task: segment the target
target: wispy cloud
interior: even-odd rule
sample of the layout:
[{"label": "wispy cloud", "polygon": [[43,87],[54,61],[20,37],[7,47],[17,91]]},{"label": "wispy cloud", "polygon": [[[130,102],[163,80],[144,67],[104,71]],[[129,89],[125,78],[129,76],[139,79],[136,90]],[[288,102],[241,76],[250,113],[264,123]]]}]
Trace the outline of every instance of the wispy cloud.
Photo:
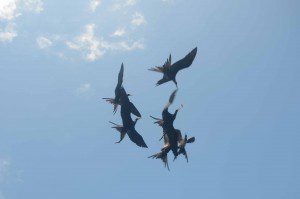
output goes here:
[{"label": "wispy cloud", "polygon": [[43,6],[43,2],[40,0],[24,0],[25,9],[26,9],[33,12],[38,13],[42,12],[44,10]]},{"label": "wispy cloud", "polygon": [[89,6],[93,13],[97,8],[100,4],[101,4],[102,0],[91,0],[90,2],[90,6]]},{"label": "wispy cloud", "polygon": [[0,42],[10,42],[18,35],[15,29],[15,24],[13,23],[9,23],[9,25],[8,23],[4,29],[1,29],[0,27]]},{"label": "wispy cloud", "polygon": [[3,183],[6,179],[8,176],[10,171],[10,167],[11,165],[10,161],[6,160],[7,159],[0,158],[0,183]]},{"label": "wispy cloud", "polygon": [[131,6],[136,4],[136,0],[127,0],[125,4],[128,5],[130,5]]},{"label": "wispy cloud", "polygon": [[87,100],[94,96],[95,92],[90,83],[89,82],[85,82],[87,83],[84,83],[77,88],[76,90],[76,94],[77,96],[86,100]]},{"label": "wispy cloud", "polygon": [[43,11],[43,2],[40,0],[0,0],[0,23],[1,21],[3,25],[4,23],[4,28],[0,26],[0,42],[11,42],[18,35],[17,33],[15,19],[22,15],[22,12],[25,11],[39,13]]},{"label": "wispy cloud", "polygon": [[132,17],[132,19],[131,23],[136,26],[139,26],[146,23],[146,21],[144,17],[141,13],[137,12],[135,12]]},{"label": "wispy cloud", "polygon": [[[11,164],[10,161],[6,160],[7,159],[0,158],[0,186],[3,183],[5,183],[8,177],[10,172],[10,168]],[[5,197],[2,192],[1,187],[0,189],[0,199],[5,199]]]},{"label": "wispy cloud", "polygon": [[53,42],[48,38],[44,36],[41,36],[37,38],[36,41],[39,48],[42,49],[48,48],[53,45]]},{"label": "wispy cloud", "polygon": [[142,41],[136,41],[130,44],[129,42],[125,41],[119,41],[121,42],[112,43],[108,44],[110,45],[106,47],[111,50],[115,50],[130,51],[138,49],[144,49],[144,45]]},{"label": "wispy cloud", "polygon": [[102,57],[107,51],[118,50],[129,51],[137,49],[143,49],[144,47],[142,41],[136,41],[131,44],[128,41],[110,42],[105,40],[101,37],[97,37],[95,34],[95,24],[88,24],[84,33],[77,37],[72,41],[67,41],[65,42],[68,47],[72,50],[78,51],[82,53],[85,59],[89,61],[94,61]]},{"label": "wispy cloud", "polygon": [[90,61],[93,61],[101,57],[105,52],[105,45],[103,40],[101,39],[96,37],[94,33],[95,28],[95,24],[88,24],[86,27],[86,32],[79,36],[74,39],[74,41],[66,41],[66,44],[70,49],[80,51],[84,54],[85,58]]},{"label": "wispy cloud", "polygon": [[91,89],[91,84],[89,83],[85,83],[83,84],[77,89],[77,93],[80,94],[86,93],[90,91]]},{"label": "wispy cloud", "polygon": [[126,32],[124,28],[121,28],[117,29],[113,34],[112,32],[111,36],[119,37],[123,36]]},{"label": "wispy cloud", "polygon": [[136,4],[136,0],[119,0],[119,1],[115,3],[112,5],[112,9],[110,10],[116,11],[127,7],[134,6]]},{"label": "wispy cloud", "polygon": [[21,15],[18,11],[18,1],[16,0],[0,0],[0,20],[11,20]]}]

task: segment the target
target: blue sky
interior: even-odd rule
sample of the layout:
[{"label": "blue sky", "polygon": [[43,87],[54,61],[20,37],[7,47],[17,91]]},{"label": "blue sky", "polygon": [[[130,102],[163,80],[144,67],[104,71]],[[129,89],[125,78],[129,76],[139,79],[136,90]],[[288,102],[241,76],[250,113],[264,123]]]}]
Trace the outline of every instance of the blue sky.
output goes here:
[{"label": "blue sky", "polygon": [[[153,197],[235,199],[271,198],[275,199],[284,198],[295,199],[300,197],[299,183],[300,122],[299,88],[300,2],[295,0],[243,0],[214,1],[158,0],[149,1],[135,0],[96,1],[92,0],[65,1],[51,0],[0,0],[0,122],[0,199],[107,198],[149,198]],[[159,116],[170,94],[176,88],[171,82],[158,87],[154,86],[160,75],[147,71],[149,67],[163,64],[170,52],[175,62],[196,46],[199,52],[192,66],[178,75],[179,91],[171,111],[184,104],[175,122],[175,127],[196,138],[196,143],[187,146],[190,161],[188,165],[182,156],[173,163],[170,156],[170,172],[163,168],[162,162],[146,158],[161,149],[162,143],[158,141],[161,135],[161,129],[153,124],[149,115]],[[124,86],[133,96],[132,100],[140,110],[143,117],[135,127],[143,136],[150,149],[137,148],[127,137],[120,145],[113,144],[119,138],[117,133],[110,128],[109,120],[121,123],[119,114],[113,115],[111,106],[100,99],[112,96],[121,62],[125,63]]]}]

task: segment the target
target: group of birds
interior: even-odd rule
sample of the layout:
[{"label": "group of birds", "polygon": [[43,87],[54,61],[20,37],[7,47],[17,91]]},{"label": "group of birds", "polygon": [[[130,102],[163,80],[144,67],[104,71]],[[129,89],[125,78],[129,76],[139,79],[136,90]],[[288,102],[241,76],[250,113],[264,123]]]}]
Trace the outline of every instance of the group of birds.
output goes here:
[{"label": "group of birds", "polygon": [[[162,118],[158,118],[151,116],[150,117],[154,119],[154,123],[162,127],[163,131],[162,136],[160,140],[164,139],[164,145],[159,152],[149,157],[159,159],[163,161],[165,167],[169,170],[168,159],[168,154],[171,150],[175,160],[179,154],[184,155],[188,163],[188,156],[185,148],[187,143],[192,143],[195,141],[195,137],[188,138],[187,135],[183,136],[182,135],[180,130],[175,128],[173,124],[178,112],[181,108],[176,109],[174,113],[170,113],[168,109],[174,100],[178,89],[178,85],[176,80],[176,76],[179,71],[192,65],[197,53],[197,47],[196,47],[182,59],[172,64],[171,54],[163,66],[159,66],[151,68],[148,70],[162,73],[164,77],[155,84],[158,86],[164,83],[171,81],[175,83],[177,89],[173,91],[167,103],[162,112]],[[114,106],[114,115],[117,111],[119,105],[121,108],[120,113],[122,121],[122,125],[111,122],[113,128],[117,130],[120,134],[120,140],[115,143],[121,142],[127,134],[131,141],[140,147],[148,148],[148,147],[143,138],[137,131],[135,128],[137,121],[141,118],[141,114],[129,98],[130,94],[127,93],[123,85],[124,64],[122,63],[118,76],[118,82],[115,88],[115,98],[102,98]],[[134,120],[131,118],[132,114],[136,116]]]}]

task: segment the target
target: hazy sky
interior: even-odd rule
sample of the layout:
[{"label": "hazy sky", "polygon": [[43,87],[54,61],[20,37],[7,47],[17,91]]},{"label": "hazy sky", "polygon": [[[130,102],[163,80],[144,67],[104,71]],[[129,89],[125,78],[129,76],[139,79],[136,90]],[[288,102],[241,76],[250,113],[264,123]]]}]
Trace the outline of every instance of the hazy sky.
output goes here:
[{"label": "hazy sky", "polygon": [[[0,199],[46,199],[153,198],[254,199],[295,199],[300,198],[300,130],[300,81],[299,40],[300,30],[300,0],[288,0],[148,0],[0,0]],[[146,158],[163,147],[159,140],[162,130],[153,124],[149,115],[159,116],[170,94],[176,88],[172,82],[155,88],[156,82],[162,75],[146,70],[150,67],[163,64],[171,52],[175,62],[197,46],[198,54],[192,66],[178,75],[179,91],[171,111],[184,104],[175,121],[175,127],[196,138],[196,143],[187,146],[190,163],[181,156],[174,162],[169,156],[171,172],[164,168],[161,161]],[[119,145],[114,144],[120,137],[107,121],[121,123],[120,114],[112,115],[112,107],[100,98],[113,96],[121,62],[125,63],[124,86],[143,116],[135,128],[143,135],[149,149],[138,148],[127,138]]]}]

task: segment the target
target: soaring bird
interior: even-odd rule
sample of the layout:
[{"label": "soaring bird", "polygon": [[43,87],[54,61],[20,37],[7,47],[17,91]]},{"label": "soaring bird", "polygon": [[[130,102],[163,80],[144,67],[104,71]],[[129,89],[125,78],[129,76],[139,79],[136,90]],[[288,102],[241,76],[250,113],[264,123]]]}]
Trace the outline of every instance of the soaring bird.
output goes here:
[{"label": "soaring bird", "polygon": [[168,153],[170,150],[171,149],[168,137],[165,133],[164,136],[164,145],[160,152],[148,157],[149,158],[156,159],[160,159],[163,161],[165,168],[166,166],[169,171],[170,169],[169,170],[168,159]]},{"label": "soaring bird", "polygon": [[[178,139],[179,144],[178,147],[179,148],[178,155],[183,154],[185,157],[188,163],[188,157],[185,147],[187,143],[193,143],[195,141],[195,137],[188,138],[186,134],[184,137],[185,138],[183,138],[180,130],[176,129],[176,131]],[[174,160],[177,158],[175,155]]]},{"label": "soaring bird", "polygon": [[188,54],[182,59],[172,64],[171,59],[171,53],[170,55],[166,62],[165,62],[163,66],[159,66],[148,69],[151,71],[160,72],[158,73],[163,73],[163,78],[158,81],[156,85],[157,86],[169,81],[173,81],[177,88],[177,85],[176,76],[178,72],[179,71],[185,68],[188,68],[193,62],[197,53],[197,47],[196,47]]},{"label": "soaring bird", "polygon": [[123,63],[122,63],[118,76],[118,82],[115,89],[115,98],[102,98],[104,99],[108,102],[114,105],[114,113],[116,113],[118,105],[120,105],[120,90],[122,86],[123,81],[124,67]]},{"label": "soaring bird", "polygon": [[[121,111],[121,116],[123,125],[121,131],[126,133],[129,137],[132,142],[141,147],[148,148],[142,136],[136,131],[135,126],[137,122],[138,118],[133,121],[132,116],[131,118],[131,113],[133,113],[137,115],[141,115],[140,114],[130,101],[129,102],[128,96],[124,88],[122,87],[120,90]],[[122,139],[122,132],[121,134],[121,141]]]}]

